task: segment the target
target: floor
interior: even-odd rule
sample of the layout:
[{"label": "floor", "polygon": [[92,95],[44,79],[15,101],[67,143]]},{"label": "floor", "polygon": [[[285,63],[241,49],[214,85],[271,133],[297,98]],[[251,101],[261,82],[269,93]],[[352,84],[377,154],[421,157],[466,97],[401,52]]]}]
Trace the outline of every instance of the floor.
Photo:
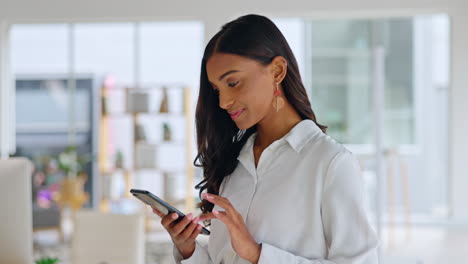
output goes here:
[{"label": "floor", "polygon": [[[467,263],[468,255],[468,228],[452,227],[448,228],[423,226],[407,228],[403,227],[386,228],[383,233],[382,246],[383,253],[382,264],[462,264]],[[60,264],[70,264],[69,256],[70,243],[60,244],[56,231],[40,231],[35,233],[34,238],[34,252],[35,260],[42,256],[57,257],[60,259]],[[174,263],[172,257],[172,244],[168,234],[162,230],[159,232],[154,232],[147,235],[146,248],[146,264],[170,264]],[[204,235],[202,239],[206,242]]]},{"label": "floor", "polygon": [[[34,240],[34,260],[38,260],[42,257],[58,258],[60,264],[70,264],[70,242],[59,243],[57,232],[53,231],[40,231],[35,233]],[[156,237],[160,237],[165,234],[161,233],[159,234],[150,234],[146,242],[145,259],[145,263],[150,264],[173,264],[174,262],[172,256],[172,244],[170,239],[153,239]]]},{"label": "floor", "polygon": [[387,256],[383,260],[383,264],[404,263],[433,264],[463,264],[468,263],[468,227],[445,227],[423,226],[407,228],[402,226],[384,229],[382,242],[384,255]]},{"label": "floor", "polygon": [[[34,234],[34,260],[37,260],[43,257],[59,258],[59,264],[71,264],[70,257],[71,243],[69,238],[65,238],[65,242],[60,242],[59,233],[55,230],[46,230],[42,231],[36,231]],[[173,245],[169,235],[161,226],[157,231],[148,233],[146,237],[145,258],[145,264],[174,264],[172,252]],[[208,236],[199,236],[197,239],[203,243],[207,243]]]}]

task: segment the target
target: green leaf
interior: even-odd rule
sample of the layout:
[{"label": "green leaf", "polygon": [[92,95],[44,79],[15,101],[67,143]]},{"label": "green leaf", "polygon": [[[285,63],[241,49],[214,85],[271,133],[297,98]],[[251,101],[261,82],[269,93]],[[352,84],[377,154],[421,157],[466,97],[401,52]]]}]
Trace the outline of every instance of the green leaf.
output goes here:
[{"label": "green leaf", "polygon": [[42,258],[38,260],[34,263],[37,264],[55,264],[59,262],[58,258]]}]

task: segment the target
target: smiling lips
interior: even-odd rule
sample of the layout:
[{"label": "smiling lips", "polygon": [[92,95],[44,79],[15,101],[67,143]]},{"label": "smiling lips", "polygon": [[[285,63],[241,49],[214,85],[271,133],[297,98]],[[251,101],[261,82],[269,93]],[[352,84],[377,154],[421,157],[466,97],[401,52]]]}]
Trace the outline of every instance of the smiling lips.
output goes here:
[{"label": "smiling lips", "polygon": [[230,113],[230,115],[233,120],[239,117],[240,115],[241,114],[242,114],[245,109],[240,109],[242,110],[235,111]]}]

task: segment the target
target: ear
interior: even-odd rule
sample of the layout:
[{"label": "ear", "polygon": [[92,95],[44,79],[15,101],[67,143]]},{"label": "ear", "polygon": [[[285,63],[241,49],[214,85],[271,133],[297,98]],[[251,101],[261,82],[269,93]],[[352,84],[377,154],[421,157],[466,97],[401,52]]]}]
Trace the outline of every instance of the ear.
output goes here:
[{"label": "ear", "polygon": [[281,83],[285,77],[286,76],[287,70],[288,64],[287,66],[287,61],[284,57],[280,56],[276,56],[272,61],[270,64],[271,72],[274,79],[275,83]]}]

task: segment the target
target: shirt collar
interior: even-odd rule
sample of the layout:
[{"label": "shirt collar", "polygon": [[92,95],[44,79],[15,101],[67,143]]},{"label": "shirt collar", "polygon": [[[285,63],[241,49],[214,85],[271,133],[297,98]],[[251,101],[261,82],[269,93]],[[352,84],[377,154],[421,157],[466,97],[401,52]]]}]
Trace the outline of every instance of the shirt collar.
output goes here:
[{"label": "shirt collar", "polygon": [[309,141],[318,134],[323,131],[317,126],[315,122],[309,119],[304,119],[293,127],[287,134],[283,137],[298,154],[306,144]]},{"label": "shirt collar", "polygon": [[[292,148],[293,148],[298,154],[309,140],[323,131],[315,124],[315,122],[309,119],[304,119],[294,126],[290,131],[277,141],[287,141]],[[256,133],[251,134],[241,150],[239,154],[238,160],[244,165],[249,172],[253,173],[255,170],[253,148],[254,141],[257,135],[257,131]]]},{"label": "shirt collar", "polygon": [[249,172],[252,176],[256,176],[256,170],[254,160],[253,146],[255,138],[256,138],[257,132],[251,134],[242,148],[239,154],[238,159]]}]

